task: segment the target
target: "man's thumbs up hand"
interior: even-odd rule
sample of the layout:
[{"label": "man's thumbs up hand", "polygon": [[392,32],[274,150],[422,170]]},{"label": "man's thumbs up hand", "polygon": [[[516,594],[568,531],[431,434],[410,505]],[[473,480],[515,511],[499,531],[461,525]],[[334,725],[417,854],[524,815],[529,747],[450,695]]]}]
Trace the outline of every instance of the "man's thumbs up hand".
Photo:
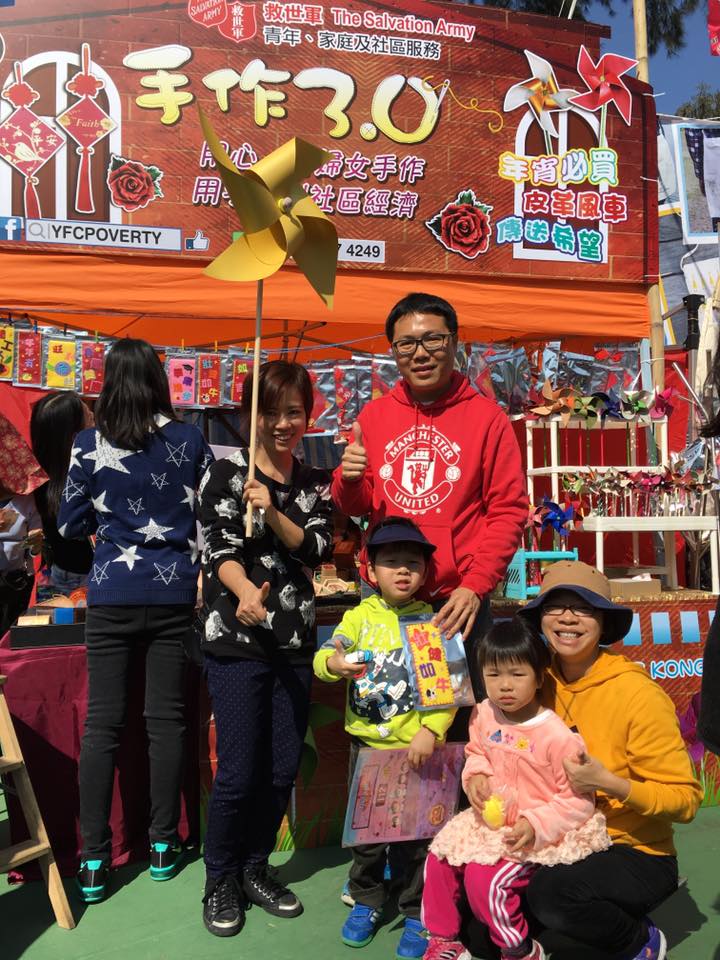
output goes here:
[{"label": "man's thumbs up hand", "polygon": [[353,482],[361,480],[368,466],[367,452],[364,445],[361,425],[355,420],[352,425],[353,439],[346,447],[341,461],[342,475],[343,479]]}]

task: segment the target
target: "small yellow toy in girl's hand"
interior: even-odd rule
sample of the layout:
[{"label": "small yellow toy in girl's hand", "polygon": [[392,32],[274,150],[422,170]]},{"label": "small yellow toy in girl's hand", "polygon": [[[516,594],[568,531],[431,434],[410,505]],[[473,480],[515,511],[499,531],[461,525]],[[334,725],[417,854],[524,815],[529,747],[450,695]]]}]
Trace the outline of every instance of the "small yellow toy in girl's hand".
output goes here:
[{"label": "small yellow toy in girl's hand", "polygon": [[482,809],[482,817],[489,828],[495,830],[499,829],[505,825],[506,821],[506,803],[502,796],[494,792],[488,799],[484,801]]}]

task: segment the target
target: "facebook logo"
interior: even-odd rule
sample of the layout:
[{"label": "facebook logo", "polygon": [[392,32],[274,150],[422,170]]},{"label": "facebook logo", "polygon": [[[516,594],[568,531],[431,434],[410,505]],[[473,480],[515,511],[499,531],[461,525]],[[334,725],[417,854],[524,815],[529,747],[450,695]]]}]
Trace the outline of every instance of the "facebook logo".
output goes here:
[{"label": "facebook logo", "polygon": [[21,238],[24,223],[23,218],[17,217],[0,217],[0,241],[7,240],[20,240]]}]

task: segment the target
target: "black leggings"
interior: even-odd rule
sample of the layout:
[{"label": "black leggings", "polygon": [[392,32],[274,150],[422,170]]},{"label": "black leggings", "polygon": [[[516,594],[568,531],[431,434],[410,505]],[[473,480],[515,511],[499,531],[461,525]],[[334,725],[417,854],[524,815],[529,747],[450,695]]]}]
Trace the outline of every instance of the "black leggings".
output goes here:
[{"label": "black leggings", "polygon": [[615,958],[632,958],[638,955],[648,936],[645,915],[677,889],[678,869],[676,857],[651,855],[623,844],[615,844],[607,851],[596,853],[575,864],[541,868],[531,879],[527,892],[527,901],[531,912],[544,927],[602,951]]},{"label": "black leggings", "polygon": [[274,847],[277,833],[287,808],[299,766],[308,722],[312,671],[310,666],[294,666],[279,658],[275,663],[206,656],[206,669],[216,728],[217,770],[210,799],[204,853],[207,875],[213,878],[238,874],[244,865],[265,862]]}]

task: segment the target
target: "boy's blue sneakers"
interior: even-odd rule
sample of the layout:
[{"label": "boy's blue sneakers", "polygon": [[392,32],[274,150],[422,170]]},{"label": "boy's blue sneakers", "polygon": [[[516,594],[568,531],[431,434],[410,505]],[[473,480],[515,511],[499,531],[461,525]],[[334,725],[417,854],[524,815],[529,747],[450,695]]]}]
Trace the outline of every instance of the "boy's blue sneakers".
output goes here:
[{"label": "boy's blue sneakers", "polygon": [[165,842],[152,842],[151,847],[150,876],[154,881],[164,881],[173,878],[179,870],[184,859],[185,851],[182,845],[177,842],[173,844]]},{"label": "boy's blue sneakers", "polygon": [[76,876],[76,883],[80,898],[84,903],[95,903],[104,900],[107,892],[107,876],[108,870],[106,861],[98,859],[99,860],[83,860]]},{"label": "boy's blue sneakers", "polygon": [[420,920],[411,918],[406,918],[403,933],[398,944],[395,957],[399,960],[415,960],[424,956],[428,943],[428,935]]},{"label": "boy's blue sneakers", "polygon": [[341,937],[345,944],[352,947],[362,947],[366,945],[373,939],[380,916],[380,912],[372,907],[356,903],[352,908],[342,928]]}]

